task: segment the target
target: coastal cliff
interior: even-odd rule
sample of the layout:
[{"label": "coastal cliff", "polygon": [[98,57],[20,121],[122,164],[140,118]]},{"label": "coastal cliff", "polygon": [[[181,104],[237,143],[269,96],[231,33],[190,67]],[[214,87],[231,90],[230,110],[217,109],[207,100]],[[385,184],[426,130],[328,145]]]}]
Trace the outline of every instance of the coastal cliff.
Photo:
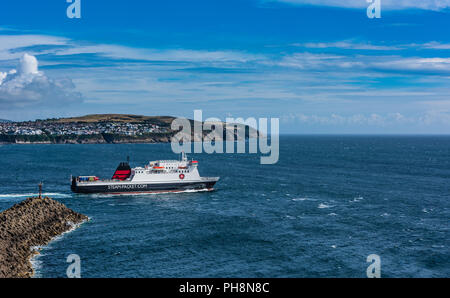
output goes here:
[{"label": "coastal cliff", "polygon": [[166,143],[170,141],[173,134],[152,134],[136,136],[132,136],[111,134],[78,135],[53,136],[45,135],[34,136],[20,135],[0,135],[0,144],[107,144],[130,143]]},{"label": "coastal cliff", "polygon": [[33,270],[30,260],[35,253],[33,247],[47,244],[55,237],[71,229],[77,224],[82,223],[89,218],[68,208],[63,204],[46,197],[42,198],[35,197],[29,198],[0,213],[0,278],[10,278],[31,277],[33,274]]},{"label": "coastal cliff", "polygon": [[[21,122],[10,122],[0,123],[0,144],[100,144],[145,143],[168,143],[174,138],[179,137],[180,130],[172,130],[171,125],[176,118],[168,116],[146,116],[119,114],[101,114],[97,115],[89,115],[81,117],[41,120]],[[233,140],[240,140],[260,137],[258,130],[245,124],[217,122],[197,122],[189,119],[190,128],[183,135],[191,131],[191,137],[195,142],[208,140],[208,136],[212,131],[214,125],[218,133],[222,130],[223,140],[233,136]],[[195,123],[208,127],[199,132],[193,129]],[[238,128],[243,134],[237,132]]]}]

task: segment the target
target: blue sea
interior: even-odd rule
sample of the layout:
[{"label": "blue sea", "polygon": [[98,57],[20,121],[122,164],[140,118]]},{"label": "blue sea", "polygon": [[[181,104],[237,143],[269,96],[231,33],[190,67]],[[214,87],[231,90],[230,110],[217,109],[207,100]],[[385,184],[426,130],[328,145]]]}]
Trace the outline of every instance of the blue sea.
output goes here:
[{"label": "blue sea", "polygon": [[34,262],[37,277],[66,277],[67,255],[78,254],[81,258],[81,277],[366,277],[367,255],[376,254],[381,258],[381,277],[450,277],[450,137],[438,136],[282,136],[280,140],[280,161],[274,165],[260,165],[260,156],[255,154],[200,154],[190,155],[200,162],[199,169],[202,176],[222,176],[214,192],[137,195],[79,195],[70,193],[70,175],[95,175],[110,178],[118,164],[129,155],[132,166],[142,166],[151,160],[176,158],[169,144],[71,145],[0,145],[0,209],[4,210],[37,192],[37,184],[43,180],[45,194],[90,217],[90,221],[56,239],[43,249]]}]

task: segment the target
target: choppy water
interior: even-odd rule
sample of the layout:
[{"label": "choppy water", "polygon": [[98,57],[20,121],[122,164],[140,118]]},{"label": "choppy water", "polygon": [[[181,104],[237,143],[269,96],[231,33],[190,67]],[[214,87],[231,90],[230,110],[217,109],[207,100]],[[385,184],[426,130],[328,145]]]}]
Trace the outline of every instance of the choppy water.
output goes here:
[{"label": "choppy water", "polygon": [[92,220],[51,243],[36,261],[39,277],[65,277],[68,255],[75,253],[81,257],[81,273],[83,277],[365,277],[367,265],[366,259],[369,254],[378,254],[381,258],[381,274],[385,277],[450,277],[450,271],[450,200],[450,137],[413,137],[285,136],[281,138],[280,161],[275,165],[259,165],[259,156],[242,154],[194,155],[200,162],[201,175],[222,176],[215,192],[121,196],[95,195],[72,195],[69,188],[71,174],[94,174],[107,177],[111,176],[117,164],[129,155],[134,166],[145,164],[149,160],[174,158],[169,144],[97,145],[0,145],[0,210],[5,209],[36,192],[37,184],[43,179],[45,192],[74,209],[89,216]]}]

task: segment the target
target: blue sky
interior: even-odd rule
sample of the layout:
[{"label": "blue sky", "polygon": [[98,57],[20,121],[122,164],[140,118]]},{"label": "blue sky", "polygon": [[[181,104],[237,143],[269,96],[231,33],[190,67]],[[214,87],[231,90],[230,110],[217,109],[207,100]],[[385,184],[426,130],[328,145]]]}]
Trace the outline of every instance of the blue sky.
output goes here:
[{"label": "blue sky", "polygon": [[193,117],[193,109],[202,109],[205,117],[279,117],[281,131],[285,133],[450,133],[450,0],[436,1],[406,1],[382,0],[382,19],[368,19],[366,12],[368,4],[365,0],[285,0],[279,1],[259,0],[127,1],[81,0],[82,19],[69,19],[66,15],[67,2],[63,0],[37,1],[26,0],[4,2],[0,11],[0,119],[22,120],[101,113],[129,113],[149,115],[168,115]]}]

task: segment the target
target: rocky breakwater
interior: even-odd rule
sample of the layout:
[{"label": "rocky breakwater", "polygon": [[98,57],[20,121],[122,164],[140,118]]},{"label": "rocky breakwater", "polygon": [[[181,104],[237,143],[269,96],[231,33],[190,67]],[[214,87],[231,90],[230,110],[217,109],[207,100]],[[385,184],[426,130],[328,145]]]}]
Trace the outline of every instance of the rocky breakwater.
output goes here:
[{"label": "rocky breakwater", "polygon": [[71,229],[76,225],[88,220],[87,216],[78,213],[68,208],[63,204],[51,199],[47,197],[43,198],[33,197],[35,198],[29,198],[0,213],[0,278],[11,277],[30,277],[34,274],[30,259],[36,252],[32,249],[36,246],[40,246],[48,244],[53,238]]}]

